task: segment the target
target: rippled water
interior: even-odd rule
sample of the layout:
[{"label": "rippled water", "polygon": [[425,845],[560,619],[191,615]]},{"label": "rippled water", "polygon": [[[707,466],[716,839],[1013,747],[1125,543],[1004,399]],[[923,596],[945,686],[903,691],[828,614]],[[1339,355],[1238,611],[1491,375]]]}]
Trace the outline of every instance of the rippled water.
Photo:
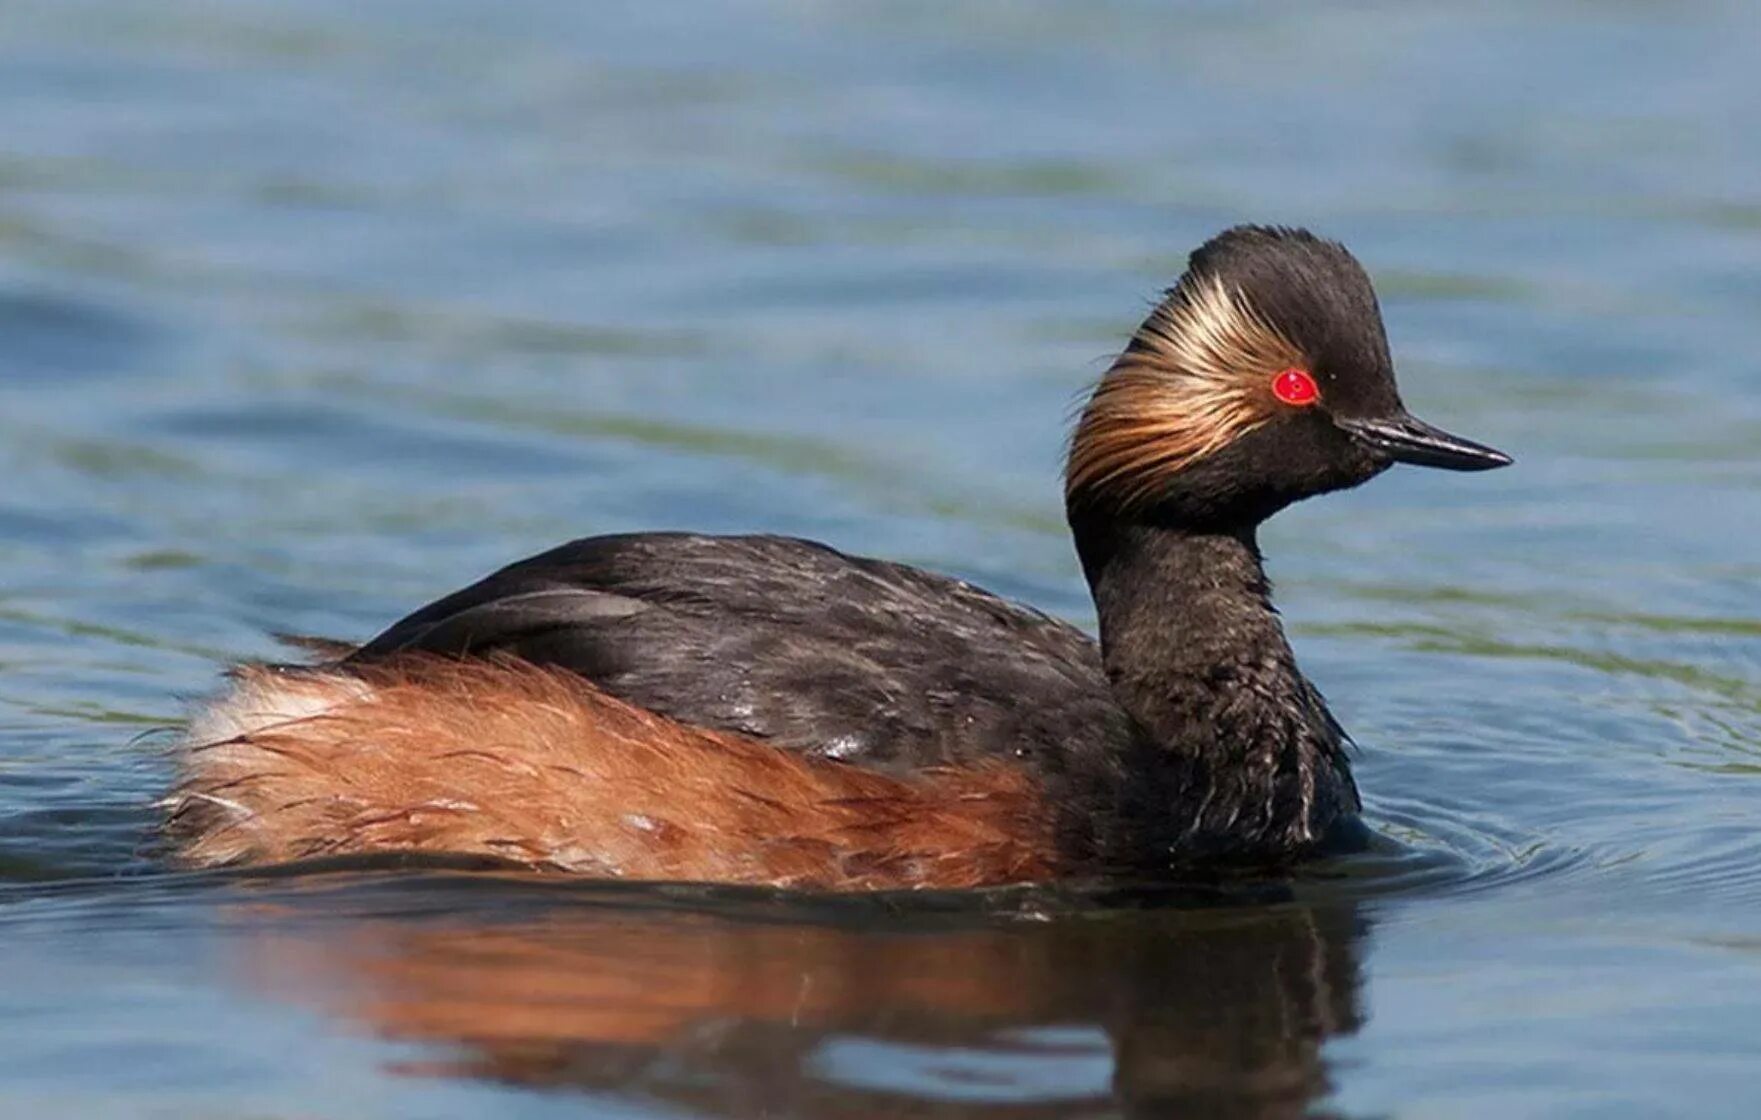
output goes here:
[{"label": "rippled water", "polygon": [[[0,29],[0,891],[0,1114],[26,1116],[1288,1116],[1751,1116],[1761,1101],[1761,144],[1761,19],[1750,4],[672,3],[11,0]],[[561,538],[633,527],[766,528],[954,571],[1081,621],[1089,610],[1062,527],[1054,479],[1067,409],[1198,239],[1242,218],[1307,223],[1351,243],[1377,276],[1408,400],[1424,415],[1517,453],[1518,468],[1478,478],[1405,471],[1280,517],[1265,540],[1300,654],[1355,735],[1379,851],[1270,885],[830,901],[515,879],[443,867],[238,877],[158,873],[139,845],[168,772],[163,734],[227,659],[270,653],[272,630],[361,638],[416,604]]]}]

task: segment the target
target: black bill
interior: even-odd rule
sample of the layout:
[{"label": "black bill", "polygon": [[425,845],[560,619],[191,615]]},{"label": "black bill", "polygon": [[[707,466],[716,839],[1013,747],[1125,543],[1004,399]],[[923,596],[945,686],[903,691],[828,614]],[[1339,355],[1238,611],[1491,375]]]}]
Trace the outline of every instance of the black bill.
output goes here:
[{"label": "black bill", "polygon": [[1399,462],[1462,471],[1486,470],[1509,465],[1513,461],[1511,457],[1490,447],[1453,435],[1403,412],[1390,418],[1335,418],[1335,424],[1366,445]]}]

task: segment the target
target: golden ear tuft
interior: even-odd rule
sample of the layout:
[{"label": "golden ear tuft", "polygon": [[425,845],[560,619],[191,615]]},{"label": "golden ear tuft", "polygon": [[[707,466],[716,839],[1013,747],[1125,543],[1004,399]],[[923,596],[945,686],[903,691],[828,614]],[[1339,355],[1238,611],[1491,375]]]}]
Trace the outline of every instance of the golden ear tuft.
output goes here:
[{"label": "golden ear tuft", "polygon": [[1083,411],[1072,442],[1067,472],[1067,496],[1108,494],[1112,502],[1127,508],[1146,502],[1174,475],[1265,423],[1273,414],[1275,399],[1267,387],[1281,371],[1304,368],[1307,360],[1298,348],[1259,314],[1240,292],[1211,277],[1184,284],[1144,322],[1129,347],[1101,381]]}]

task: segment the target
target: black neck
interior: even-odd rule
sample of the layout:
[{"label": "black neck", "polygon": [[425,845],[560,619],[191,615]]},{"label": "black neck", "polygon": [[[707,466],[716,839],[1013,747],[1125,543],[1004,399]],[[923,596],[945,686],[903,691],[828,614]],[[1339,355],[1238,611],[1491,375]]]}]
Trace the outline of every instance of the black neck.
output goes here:
[{"label": "black neck", "polygon": [[1099,615],[1103,662],[1115,697],[1134,725],[1133,742],[1108,771],[1118,776],[1111,791],[1098,786],[1093,793],[1115,806],[1115,825],[1130,834],[1102,847],[1147,846],[1174,855],[1274,857],[1316,844],[1335,821],[1356,811],[1357,798],[1342,751],[1342,736],[1316,689],[1301,675],[1271,601],[1253,526],[1194,529],[1142,519],[1073,517],[1072,526]]}]

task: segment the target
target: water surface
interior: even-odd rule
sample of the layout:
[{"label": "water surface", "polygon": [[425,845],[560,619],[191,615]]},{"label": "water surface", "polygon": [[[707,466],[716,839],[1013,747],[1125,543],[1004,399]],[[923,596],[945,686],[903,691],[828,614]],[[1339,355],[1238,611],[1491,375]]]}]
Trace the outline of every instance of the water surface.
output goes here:
[{"label": "water surface", "polygon": [[[1761,148],[1761,21],[1745,3],[1626,4],[676,3],[13,0],[0,25],[0,820],[1,1114],[99,1117],[838,1116],[1751,1116],[1761,1096]],[[1516,453],[1518,468],[1473,478],[1407,470],[1279,517],[1264,539],[1299,654],[1353,733],[1379,851],[1272,884],[837,901],[528,880],[443,866],[260,876],[163,874],[141,848],[169,770],[163,734],[228,659],[272,654],[272,631],[356,637],[505,561],[576,535],[649,527],[784,531],[955,572],[1083,623],[1091,616],[1058,509],[1056,472],[1068,408],[1200,238],[1243,218],[1309,224],[1352,244],[1377,277],[1408,402],[1423,415]]]}]

